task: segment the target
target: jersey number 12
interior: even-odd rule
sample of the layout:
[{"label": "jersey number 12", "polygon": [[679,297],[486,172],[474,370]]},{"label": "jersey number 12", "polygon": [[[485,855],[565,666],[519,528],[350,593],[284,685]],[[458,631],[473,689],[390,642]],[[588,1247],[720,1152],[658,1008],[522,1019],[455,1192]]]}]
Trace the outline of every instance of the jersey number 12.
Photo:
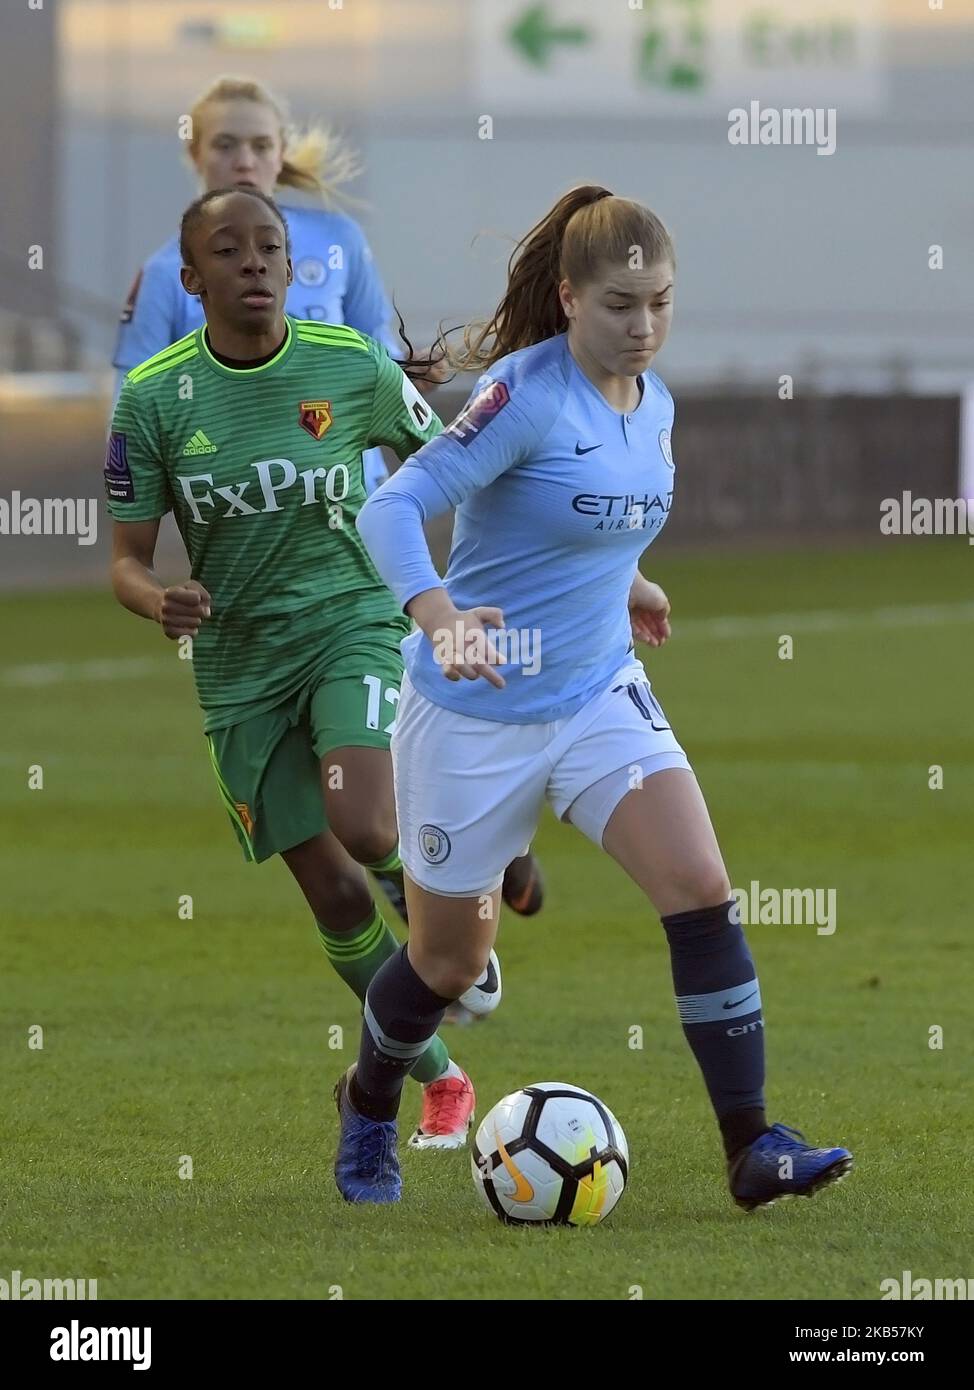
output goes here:
[{"label": "jersey number 12", "polygon": [[[365,675],[362,679],[368,690],[368,699],[366,719],[367,728],[374,730],[379,728],[382,697],[382,683],[380,678],[372,675]],[[398,704],[400,697],[400,691],[396,686],[387,685],[384,692],[385,703],[392,705],[394,712]],[[395,721],[395,711],[392,718],[383,731],[386,734],[391,735]]]}]

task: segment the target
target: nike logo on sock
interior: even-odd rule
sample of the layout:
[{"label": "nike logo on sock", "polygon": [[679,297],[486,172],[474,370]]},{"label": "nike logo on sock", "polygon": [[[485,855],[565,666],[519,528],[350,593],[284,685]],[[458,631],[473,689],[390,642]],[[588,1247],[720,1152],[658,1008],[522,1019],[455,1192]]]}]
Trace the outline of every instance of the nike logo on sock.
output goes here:
[{"label": "nike logo on sock", "polygon": [[722,1006],[724,1010],[737,1007],[758,992],[754,990],[740,999],[735,1001],[725,1001]]}]

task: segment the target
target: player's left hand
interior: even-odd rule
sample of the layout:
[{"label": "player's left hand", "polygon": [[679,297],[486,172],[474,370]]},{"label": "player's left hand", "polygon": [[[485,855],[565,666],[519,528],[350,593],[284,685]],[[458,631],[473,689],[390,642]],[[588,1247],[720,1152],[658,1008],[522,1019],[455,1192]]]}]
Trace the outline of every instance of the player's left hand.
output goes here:
[{"label": "player's left hand", "polygon": [[669,620],[670,604],[666,595],[659,585],[647,580],[641,575],[637,575],[629,594],[629,608],[632,632],[635,639],[653,647],[659,647],[671,636],[671,630]]}]

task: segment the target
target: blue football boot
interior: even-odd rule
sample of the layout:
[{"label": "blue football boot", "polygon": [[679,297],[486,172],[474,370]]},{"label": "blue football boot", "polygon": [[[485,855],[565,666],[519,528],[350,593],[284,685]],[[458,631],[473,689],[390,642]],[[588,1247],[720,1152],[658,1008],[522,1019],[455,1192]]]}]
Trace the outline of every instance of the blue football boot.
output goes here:
[{"label": "blue football boot", "polygon": [[334,1096],[339,1113],[341,1129],[335,1163],[336,1185],[347,1202],[394,1203],[401,1199],[402,1183],[397,1151],[397,1121],[375,1121],[359,1114],[353,1107],[348,1096],[348,1083],[351,1070],[344,1073],[335,1088]]},{"label": "blue football boot", "polygon": [[806,1144],[800,1131],[776,1123],[740,1154],[731,1165],[729,1175],[731,1192],[738,1205],[748,1211],[791,1197],[800,1196],[810,1197],[823,1187],[841,1180],[853,1166],[852,1154],[844,1148],[813,1148]]}]

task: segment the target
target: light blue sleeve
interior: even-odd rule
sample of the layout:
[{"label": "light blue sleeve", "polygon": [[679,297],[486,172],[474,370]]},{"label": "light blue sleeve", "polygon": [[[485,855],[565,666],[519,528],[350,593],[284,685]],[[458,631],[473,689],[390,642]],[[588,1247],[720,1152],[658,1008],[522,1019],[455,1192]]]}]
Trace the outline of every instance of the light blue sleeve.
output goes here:
[{"label": "light blue sleeve", "polygon": [[185,295],[178,277],[174,278],[171,267],[163,260],[152,257],[141,271],[130,293],[119,329],[112,366],[127,372],[181,337],[181,321],[176,308],[176,291],[181,297]]},{"label": "light blue sleeve", "polygon": [[427,474],[413,480],[413,488],[403,489],[400,480],[406,469],[405,465],[369,497],[356,518],[357,528],[381,578],[404,610],[411,599],[426,590],[442,587],[442,580],[433,564],[423,530],[424,520],[448,510],[448,505],[434,481]]},{"label": "light blue sleeve", "polygon": [[114,391],[110,409],[109,420],[114,413],[116,407],[124,384],[128,369],[116,370]]},{"label": "light blue sleeve", "polygon": [[411,599],[427,589],[442,587],[442,581],[433,564],[423,531],[424,522],[455,507],[529,456],[550,428],[559,410],[557,395],[540,391],[534,381],[515,386],[489,376],[482,377],[467,405],[443,433],[418,449],[367,501],[357,517],[357,526],[378,572],[404,609]]},{"label": "light blue sleeve", "polygon": [[363,451],[362,458],[365,488],[367,495],[373,494],[390,475],[387,464],[381,448],[374,448]]},{"label": "light blue sleeve", "polygon": [[392,316],[392,306],[387,296],[363,231],[352,219],[347,219],[347,246],[349,258],[346,291],[343,304],[343,314],[345,323],[381,343],[395,360],[401,359],[405,350],[389,327]]}]

